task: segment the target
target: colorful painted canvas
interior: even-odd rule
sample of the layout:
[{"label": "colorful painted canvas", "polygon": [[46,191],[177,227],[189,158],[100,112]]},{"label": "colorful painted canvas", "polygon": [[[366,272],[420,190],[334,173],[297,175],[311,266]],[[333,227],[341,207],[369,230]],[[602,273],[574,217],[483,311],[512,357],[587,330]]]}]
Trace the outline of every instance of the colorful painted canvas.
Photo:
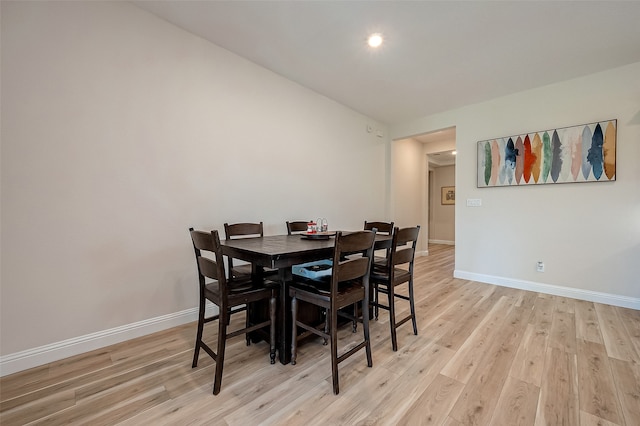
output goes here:
[{"label": "colorful painted canvas", "polygon": [[606,121],[482,141],[477,143],[477,187],[515,186],[562,183],[616,181],[616,148],[617,120]]}]

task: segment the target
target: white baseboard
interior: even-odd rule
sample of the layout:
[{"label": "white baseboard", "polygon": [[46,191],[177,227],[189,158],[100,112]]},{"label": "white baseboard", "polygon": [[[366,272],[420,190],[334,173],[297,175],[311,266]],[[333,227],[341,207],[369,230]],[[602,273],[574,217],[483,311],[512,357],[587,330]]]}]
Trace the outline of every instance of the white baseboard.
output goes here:
[{"label": "white baseboard", "polygon": [[443,240],[430,239],[429,238],[428,243],[433,244],[440,244],[451,245],[455,245],[455,241]]},{"label": "white baseboard", "polygon": [[[135,338],[181,325],[197,320],[198,308],[192,308],[183,311],[133,323],[103,331],[94,333],[7,355],[0,357],[0,377],[87,352]],[[217,306],[208,304],[206,311],[207,316],[217,313]]]},{"label": "white baseboard", "polygon": [[636,298],[581,289],[553,285],[494,276],[472,273],[464,271],[454,270],[454,277],[458,278],[507,287],[537,292],[605,304],[638,310],[640,310],[640,299]]}]

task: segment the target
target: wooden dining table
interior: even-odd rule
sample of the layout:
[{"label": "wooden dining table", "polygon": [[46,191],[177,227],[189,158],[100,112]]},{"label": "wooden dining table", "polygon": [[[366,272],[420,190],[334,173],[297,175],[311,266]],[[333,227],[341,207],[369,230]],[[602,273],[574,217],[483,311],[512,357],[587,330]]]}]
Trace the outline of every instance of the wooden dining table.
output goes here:
[{"label": "wooden dining table", "polygon": [[[277,269],[277,280],[280,286],[277,313],[277,322],[276,327],[278,356],[281,363],[286,364],[290,362],[291,328],[291,319],[290,298],[288,294],[288,286],[292,279],[292,267],[299,264],[332,258],[336,238],[332,237],[325,239],[310,239],[301,234],[296,235],[278,235],[250,238],[225,240],[221,242],[223,254],[252,264],[254,279],[263,280],[264,268]],[[374,246],[377,250],[390,247],[392,237],[388,235],[377,235]]]}]

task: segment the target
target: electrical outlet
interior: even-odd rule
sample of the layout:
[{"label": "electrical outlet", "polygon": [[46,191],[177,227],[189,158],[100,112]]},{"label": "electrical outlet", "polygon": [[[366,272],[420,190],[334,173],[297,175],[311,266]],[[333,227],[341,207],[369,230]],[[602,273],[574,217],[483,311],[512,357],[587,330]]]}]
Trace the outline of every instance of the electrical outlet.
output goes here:
[{"label": "electrical outlet", "polygon": [[538,261],[536,265],[536,271],[539,272],[544,272],[545,270],[545,266],[543,261]]}]

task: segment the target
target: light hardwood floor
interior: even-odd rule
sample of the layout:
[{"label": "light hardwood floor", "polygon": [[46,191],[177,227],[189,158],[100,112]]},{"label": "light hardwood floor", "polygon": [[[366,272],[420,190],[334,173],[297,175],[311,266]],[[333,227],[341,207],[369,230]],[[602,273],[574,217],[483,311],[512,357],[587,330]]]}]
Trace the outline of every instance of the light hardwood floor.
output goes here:
[{"label": "light hardwood floor", "polygon": [[[198,368],[190,368],[196,327],[193,323],[25,371],[0,379],[0,423],[4,425],[44,424],[171,425],[194,424],[221,425],[374,425],[417,424],[440,425],[640,425],[640,311],[512,289],[453,278],[453,247],[431,244],[429,256],[418,258],[415,279],[419,336],[414,336],[408,323],[399,329],[399,352],[391,352],[387,312],[381,312],[379,321],[372,321],[373,368],[367,368],[363,351],[340,365],[340,395],[333,395],[328,347],[313,339],[300,345],[297,365],[270,364],[265,342],[247,347],[242,336],[229,342],[221,394],[212,396],[213,361],[202,352]],[[343,349],[355,340],[348,325],[341,330],[339,343]],[[207,340],[215,342],[215,327],[210,327]]]}]

